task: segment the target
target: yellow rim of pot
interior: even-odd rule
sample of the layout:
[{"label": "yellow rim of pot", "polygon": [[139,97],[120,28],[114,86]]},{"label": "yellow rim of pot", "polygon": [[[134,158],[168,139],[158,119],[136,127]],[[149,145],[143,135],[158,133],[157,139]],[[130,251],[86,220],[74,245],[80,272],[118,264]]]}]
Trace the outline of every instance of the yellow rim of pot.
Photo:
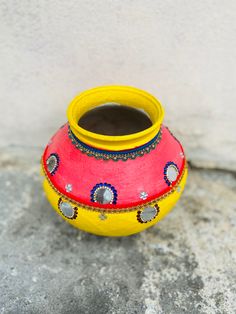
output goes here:
[{"label": "yellow rim of pot", "polygon": [[[116,151],[134,148],[142,145],[153,139],[160,129],[164,116],[164,110],[160,102],[153,96],[145,91],[129,86],[104,86],[91,89],[81,93],[73,99],[68,108],[67,115],[71,130],[79,140],[91,146],[103,149]],[[113,102],[128,106],[142,110],[148,115],[152,122],[152,126],[140,132],[127,135],[117,136],[111,136],[94,133],[87,130],[79,126],[78,123],[79,119],[88,111],[100,105],[105,105]]]}]

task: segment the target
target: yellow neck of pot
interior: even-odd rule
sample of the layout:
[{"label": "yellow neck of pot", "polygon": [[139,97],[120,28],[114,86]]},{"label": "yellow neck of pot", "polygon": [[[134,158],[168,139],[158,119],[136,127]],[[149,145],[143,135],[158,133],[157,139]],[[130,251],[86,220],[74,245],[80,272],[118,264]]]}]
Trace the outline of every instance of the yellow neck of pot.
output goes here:
[{"label": "yellow neck of pot", "polygon": [[[117,151],[131,149],[143,145],[153,139],[160,129],[164,115],[164,111],[160,102],[154,97],[148,93],[139,89],[127,86],[105,86],[88,90],[75,97],[68,107],[67,114],[70,127],[75,136],[81,141],[90,146],[106,150]],[[87,112],[96,107],[102,104],[110,103],[112,102],[119,103],[124,105],[143,110],[147,113],[152,122],[152,126],[140,132],[127,135],[115,136],[104,135],[91,132],[79,126],[78,123],[79,119]]]}]

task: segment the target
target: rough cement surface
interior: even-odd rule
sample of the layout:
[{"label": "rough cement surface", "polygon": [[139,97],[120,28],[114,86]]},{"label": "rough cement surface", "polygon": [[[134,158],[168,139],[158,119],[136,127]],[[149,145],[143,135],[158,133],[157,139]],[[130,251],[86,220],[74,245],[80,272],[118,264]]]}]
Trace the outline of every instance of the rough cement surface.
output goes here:
[{"label": "rough cement surface", "polygon": [[16,154],[2,154],[0,160],[0,314],[13,313],[100,314],[113,313],[117,314],[194,313],[235,313],[236,273],[235,261],[236,257],[235,231],[236,221],[236,181],[234,175],[224,172],[190,170],[188,183],[183,197],[170,215],[154,227],[140,234],[124,238],[104,238],[88,234],[75,229],[61,219],[50,206],[44,196],[41,187],[41,179],[38,173],[38,158],[41,152],[23,151]]}]

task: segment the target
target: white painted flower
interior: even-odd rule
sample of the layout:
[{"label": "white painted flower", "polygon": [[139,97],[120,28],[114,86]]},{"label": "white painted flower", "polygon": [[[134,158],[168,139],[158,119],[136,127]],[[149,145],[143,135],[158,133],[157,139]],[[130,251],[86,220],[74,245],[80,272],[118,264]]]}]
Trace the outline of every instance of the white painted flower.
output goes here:
[{"label": "white painted flower", "polygon": [[148,197],[148,195],[145,191],[141,191],[143,192],[140,192],[140,197],[143,201],[144,200]]},{"label": "white painted flower", "polygon": [[72,184],[66,184],[66,187],[65,185],[66,192],[71,192],[72,190]]}]

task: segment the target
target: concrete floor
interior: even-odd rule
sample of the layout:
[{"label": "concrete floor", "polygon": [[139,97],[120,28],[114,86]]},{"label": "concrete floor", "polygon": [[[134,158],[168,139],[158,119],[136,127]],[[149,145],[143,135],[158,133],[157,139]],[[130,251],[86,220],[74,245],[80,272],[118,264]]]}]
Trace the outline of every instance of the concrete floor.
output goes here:
[{"label": "concrete floor", "polygon": [[38,173],[38,164],[41,151],[28,148],[21,150],[15,148],[2,152],[0,156],[0,279],[0,313],[13,313],[100,314],[113,313],[117,314],[192,313],[236,313],[236,269],[235,265],[236,253],[236,182],[234,174],[210,170],[190,170],[187,187],[179,203],[168,217],[152,228],[140,234],[124,238],[104,238],[91,235],[75,229],[61,219],[50,206],[45,198],[41,188],[41,179]]}]

